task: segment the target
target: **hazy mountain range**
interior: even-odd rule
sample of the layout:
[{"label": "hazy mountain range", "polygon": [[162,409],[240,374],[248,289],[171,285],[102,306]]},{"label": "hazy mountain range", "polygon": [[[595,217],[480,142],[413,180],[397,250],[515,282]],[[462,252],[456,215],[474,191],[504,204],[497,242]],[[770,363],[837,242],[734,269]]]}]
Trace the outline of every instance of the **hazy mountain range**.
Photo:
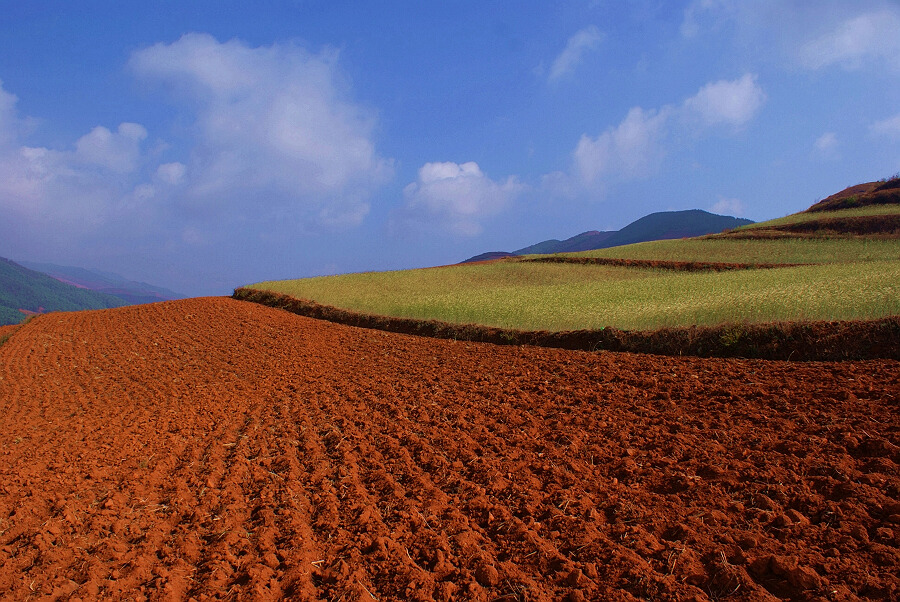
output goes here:
[{"label": "hazy mountain range", "polygon": [[133,281],[114,273],[69,266],[21,261],[19,264],[29,269],[46,274],[60,281],[74,286],[107,294],[120,298],[128,304],[140,304],[185,298],[186,296],[170,290],[143,282]]},{"label": "hazy mountain range", "polygon": [[0,257],[0,325],[15,324],[22,321],[27,315],[55,311],[74,311],[88,309],[98,309],[184,298],[184,296],[169,290],[144,283],[132,281],[115,274],[73,267],[27,262],[18,263]]}]

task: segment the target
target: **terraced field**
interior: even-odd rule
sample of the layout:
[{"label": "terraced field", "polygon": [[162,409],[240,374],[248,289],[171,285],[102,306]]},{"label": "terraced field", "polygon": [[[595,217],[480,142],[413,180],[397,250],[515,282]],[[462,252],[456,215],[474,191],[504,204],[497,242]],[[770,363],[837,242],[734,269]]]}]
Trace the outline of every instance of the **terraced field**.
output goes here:
[{"label": "terraced field", "polygon": [[0,593],[2,599],[579,600],[890,600],[900,598],[900,362],[797,363],[664,357],[489,345],[419,338],[316,321],[250,303],[216,297],[118,309],[38,316],[0,347]]},{"label": "terraced field", "polygon": [[256,283],[243,288],[283,295],[354,313],[371,322],[373,317],[432,320],[458,326],[472,324],[505,329],[559,332],[611,328],[643,333],[663,328],[720,327],[778,322],[873,321],[900,315],[900,178],[850,187],[805,211],[721,233],[688,239],[659,240],[588,251],[510,258],[427,269],[349,274]]}]

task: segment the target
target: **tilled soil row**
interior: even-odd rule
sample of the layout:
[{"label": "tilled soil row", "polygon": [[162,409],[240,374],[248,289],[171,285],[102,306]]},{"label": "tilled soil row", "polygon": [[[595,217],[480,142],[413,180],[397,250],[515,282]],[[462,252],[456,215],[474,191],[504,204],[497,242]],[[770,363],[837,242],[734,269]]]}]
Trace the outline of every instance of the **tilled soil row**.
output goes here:
[{"label": "tilled soil row", "polygon": [[0,598],[114,599],[481,600],[851,600],[900,598],[899,362],[794,363],[596,353],[430,339],[347,327],[231,299],[192,299],[123,309],[40,315],[0,348]]}]

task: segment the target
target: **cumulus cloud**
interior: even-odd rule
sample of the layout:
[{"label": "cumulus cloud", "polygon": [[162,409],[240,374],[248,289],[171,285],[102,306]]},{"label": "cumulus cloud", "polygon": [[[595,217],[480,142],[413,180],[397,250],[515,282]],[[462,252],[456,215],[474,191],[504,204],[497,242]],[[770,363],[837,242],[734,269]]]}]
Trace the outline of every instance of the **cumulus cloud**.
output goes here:
[{"label": "cumulus cloud", "polygon": [[105,175],[101,169],[81,163],[77,152],[23,146],[4,153],[0,158],[0,209],[7,217],[4,224],[21,232],[26,231],[37,239],[49,234],[56,244],[67,240],[75,240],[107,222],[116,208],[118,199],[127,191],[127,184]]},{"label": "cumulus cloud", "polygon": [[719,195],[718,201],[711,206],[710,211],[715,214],[742,217],[745,211],[744,203],[740,200],[736,198],[727,198]]},{"label": "cumulus cloud", "polygon": [[900,112],[896,115],[874,123],[870,126],[870,130],[874,135],[883,136],[895,139],[900,140]]},{"label": "cumulus cloud", "polygon": [[548,76],[549,82],[554,82],[572,74],[584,58],[585,54],[597,48],[604,36],[596,26],[591,25],[582,29],[569,38],[563,51],[556,57],[551,66]]},{"label": "cumulus cloud", "polygon": [[137,167],[141,152],[140,142],[147,137],[147,130],[139,124],[131,123],[122,123],[115,134],[103,126],[97,126],[89,133],[79,139],[76,143],[76,156],[81,162],[119,173],[126,173],[133,172]]},{"label": "cumulus cloud", "polygon": [[573,153],[573,169],[568,176],[560,173],[548,174],[544,179],[544,188],[548,191],[571,191],[573,180],[583,187],[596,188],[612,181],[624,181],[642,177],[656,171],[667,154],[667,138],[671,129],[688,129],[695,135],[703,135],[712,128],[723,126],[736,129],[746,125],[758,112],[767,97],[753,74],[747,74],[735,80],[721,80],[704,85],[695,95],[685,100],[679,105],[666,105],[658,109],[647,110],[640,107],[630,109],[624,120],[595,137],[583,133]]},{"label": "cumulus cloud", "polygon": [[276,211],[288,206],[314,224],[348,225],[357,224],[368,211],[367,197],[392,176],[392,162],[378,155],[372,137],[376,122],[373,113],[352,101],[337,64],[337,54],[329,50],[314,54],[292,44],[253,47],[236,40],[222,43],[207,34],[189,34],[170,44],[157,44],[134,53],[129,64],[136,75],[145,81],[159,83],[171,90],[176,102],[186,103],[194,114],[196,143],[186,167],[187,197],[210,209],[223,204],[236,211],[262,211],[261,200]]},{"label": "cumulus cloud", "polygon": [[684,109],[689,116],[697,117],[704,123],[711,126],[722,125],[739,127],[747,123],[757,112],[766,100],[766,95],[758,84],[756,75],[746,74],[737,80],[721,80],[707,84],[701,88],[697,94],[684,102]]},{"label": "cumulus cloud", "polygon": [[101,125],[78,139],[73,150],[59,150],[42,147],[33,147],[23,144],[22,136],[27,121],[16,116],[16,97],[3,89],[0,83],[0,210],[7,218],[0,223],[0,239],[10,240],[21,239],[24,232],[36,240],[50,235],[53,241],[43,240],[43,245],[53,242],[62,244],[94,230],[108,221],[117,210],[121,199],[134,184],[135,172],[141,160],[141,143],[148,133],[140,124],[122,123],[114,133]]},{"label": "cumulus cloud", "polygon": [[207,35],[191,34],[169,44],[158,44],[133,53],[128,66],[140,81],[161,89],[178,110],[186,144],[177,151],[158,139],[148,149],[149,134],[143,125],[125,120],[120,125],[98,124],[66,146],[49,148],[26,144],[30,121],[16,114],[17,98],[0,85],[0,215],[0,237],[9,256],[72,256],[74,261],[90,261],[85,254],[106,258],[130,253],[141,258],[157,253],[171,257],[199,251],[197,244],[212,249],[239,236],[246,241],[277,240],[279,245],[304,230],[343,229],[360,223],[369,211],[368,198],[392,176],[392,163],[378,154],[373,141],[377,115],[354,101],[340,69],[335,51],[310,52],[293,44],[253,47],[237,41],[222,43]]},{"label": "cumulus cloud", "polygon": [[664,108],[658,111],[647,111],[639,107],[630,109],[625,119],[617,126],[610,128],[595,138],[583,134],[579,141],[573,156],[577,173],[583,183],[590,185],[611,174],[621,177],[633,178],[654,170],[664,154],[662,143],[666,123],[672,112],[670,108]]},{"label": "cumulus cloud", "polygon": [[475,162],[458,163],[450,162],[425,163],[418,171],[418,179],[404,188],[405,204],[401,212],[401,221],[435,229],[445,229],[454,234],[465,236],[474,236],[481,232],[481,222],[484,218],[498,214],[522,191],[523,187],[515,177],[510,176],[505,181],[497,182],[487,177]]},{"label": "cumulus cloud", "polygon": [[894,6],[857,15],[835,24],[829,31],[810,40],[803,44],[800,50],[800,59],[803,65],[812,69],[818,69],[836,64],[849,69],[857,69],[870,61],[885,61],[895,67],[900,68],[900,8]]}]

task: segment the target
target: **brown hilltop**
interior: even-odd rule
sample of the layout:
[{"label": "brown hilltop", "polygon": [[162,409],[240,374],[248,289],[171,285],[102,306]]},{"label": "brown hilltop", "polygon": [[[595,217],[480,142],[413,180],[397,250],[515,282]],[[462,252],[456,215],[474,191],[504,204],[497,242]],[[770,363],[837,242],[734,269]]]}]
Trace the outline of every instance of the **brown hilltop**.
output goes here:
[{"label": "brown hilltop", "polygon": [[[775,224],[764,222],[708,236],[708,238],[769,239],[839,237],[900,238],[900,216],[891,205],[900,205],[900,177],[895,177],[887,180],[860,184],[849,187],[816,203],[804,211],[788,216],[796,219]],[[861,215],[840,214],[841,210],[876,206],[884,207],[884,211],[879,214]],[[837,212],[815,217],[810,219],[810,214]]]},{"label": "brown hilltop", "polygon": [[900,177],[895,177],[887,180],[860,184],[849,187],[822,200],[810,207],[806,212],[812,212],[829,211],[875,205],[900,204]]},{"label": "brown hilltop", "polygon": [[436,340],[336,325],[229,298],[187,300],[112,310],[42,315],[15,331],[0,351],[0,599],[507,600],[887,600],[900,598],[900,418],[900,363],[893,361],[791,363],[585,352]]}]

